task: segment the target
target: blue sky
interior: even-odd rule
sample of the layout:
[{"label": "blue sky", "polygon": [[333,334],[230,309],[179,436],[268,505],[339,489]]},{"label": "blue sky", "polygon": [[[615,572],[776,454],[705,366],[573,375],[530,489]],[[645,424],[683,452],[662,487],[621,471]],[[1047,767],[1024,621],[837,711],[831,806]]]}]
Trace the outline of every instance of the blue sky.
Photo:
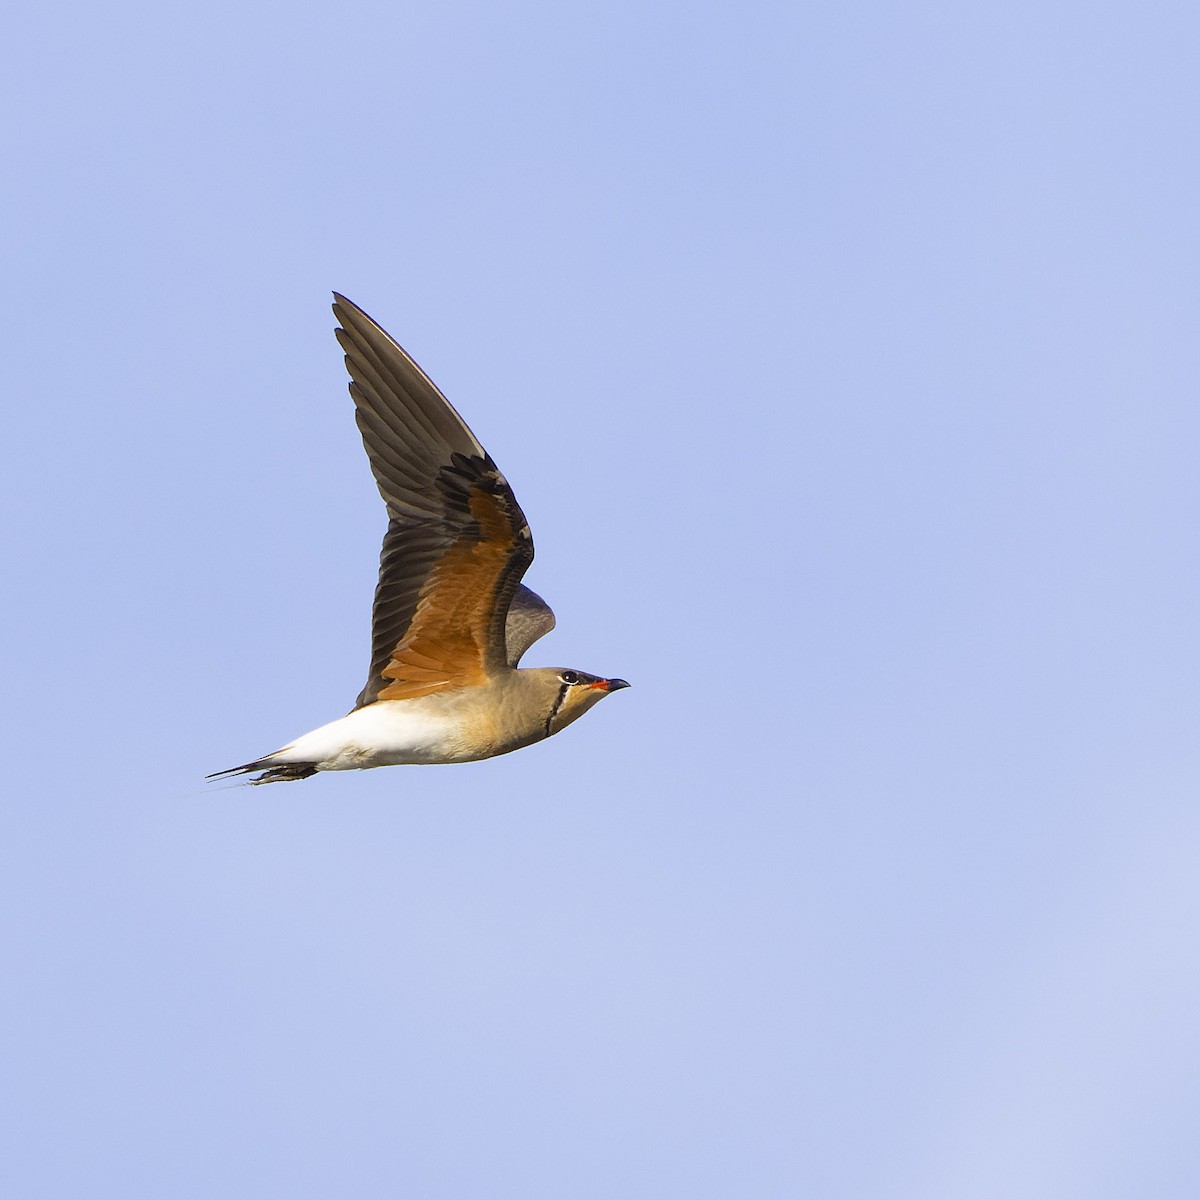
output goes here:
[{"label": "blue sky", "polygon": [[[0,1189],[40,1197],[791,1198],[1194,1197],[1200,1187],[1200,985],[1197,364],[1199,19],[1191,6],[869,4],[806,5],[50,6],[17,14],[4,52],[3,331],[10,431],[3,444],[5,765],[0,840]],[[199,780],[345,712],[363,683],[382,512],[355,429],[328,305],[335,287],[380,319],[453,399],[516,488],[539,548],[528,582],[553,603],[560,626],[528,659],[625,677],[635,685],[551,742],[491,763],[330,775],[275,788],[207,790]]]}]

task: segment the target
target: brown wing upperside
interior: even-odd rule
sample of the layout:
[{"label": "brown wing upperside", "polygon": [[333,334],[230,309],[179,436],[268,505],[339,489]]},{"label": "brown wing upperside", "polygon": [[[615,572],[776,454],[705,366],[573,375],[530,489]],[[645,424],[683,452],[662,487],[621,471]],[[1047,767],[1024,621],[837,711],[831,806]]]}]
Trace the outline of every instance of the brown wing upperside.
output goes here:
[{"label": "brown wing upperside", "polygon": [[[460,532],[432,562],[419,589],[412,616],[398,640],[378,646],[370,682],[359,699],[359,706],[378,700],[410,699],[453,688],[484,683],[489,675],[507,668],[505,624],[510,601],[533,557],[533,543],[526,522],[506,482],[489,460],[459,460],[451,474],[462,478],[462,486],[447,486],[453,512],[467,515]],[[380,613],[387,613],[393,581],[387,563],[387,540],[376,602],[376,631],[381,633]],[[409,587],[412,563],[398,562],[395,582],[401,591]]]},{"label": "brown wing upperside", "polygon": [[389,524],[383,543],[372,621],[372,660],[368,680],[357,701],[357,708],[381,699],[405,699],[482,681],[488,674],[506,668],[505,618],[521,578],[533,559],[533,546],[527,523],[506,480],[460,416],[423,371],[385,331],[357,306],[335,293],[334,312],[340,324],[336,335],[345,353],[356,417],[375,479],[388,510]]}]

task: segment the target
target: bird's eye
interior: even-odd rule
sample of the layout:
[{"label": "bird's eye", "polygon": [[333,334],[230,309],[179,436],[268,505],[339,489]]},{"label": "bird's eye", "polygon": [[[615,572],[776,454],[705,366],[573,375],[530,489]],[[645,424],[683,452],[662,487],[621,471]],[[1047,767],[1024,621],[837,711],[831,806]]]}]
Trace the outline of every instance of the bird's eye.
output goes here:
[{"label": "bird's eye", "polygon": [[559,677],[564,684],[571,685],[577,684],[580,679],[579,674],[572,670],[566,670],[561,673]]}]

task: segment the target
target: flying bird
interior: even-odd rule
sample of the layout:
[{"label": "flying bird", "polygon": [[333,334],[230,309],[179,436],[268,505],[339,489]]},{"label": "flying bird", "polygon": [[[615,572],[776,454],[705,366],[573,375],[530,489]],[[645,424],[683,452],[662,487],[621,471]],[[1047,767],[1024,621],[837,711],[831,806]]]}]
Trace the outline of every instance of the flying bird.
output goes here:
[{"label": "flying bird", "polygon": [[363,310],[335,292],[336,337],[344,351],[359,430],[389,518],[373,607],[371,663],[367,682],[349,715],[310,731],[274,752],[207,778],[259,773],[247,782],[260,784],[303,779],[323,771],[480,760],[516,750],[556,734],[627,682],[574,669],[518,667],[524,652],[556,624],[549,605],[520,582],[535,555],[529,526],[507,481],[451,404],[406,352]]}]

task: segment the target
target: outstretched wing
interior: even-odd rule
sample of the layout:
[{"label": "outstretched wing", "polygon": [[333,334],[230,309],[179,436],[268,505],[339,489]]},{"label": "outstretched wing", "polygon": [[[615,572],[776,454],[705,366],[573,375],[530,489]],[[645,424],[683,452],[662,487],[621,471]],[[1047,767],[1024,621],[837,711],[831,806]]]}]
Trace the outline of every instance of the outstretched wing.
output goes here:
[{"label": "outstretched wing", "polygon": [[507,613],[505,635],[509,667],[515,668],[524,654],[533,643],[555,627],[555,616],[549,605],[538,595],[523,584],[516,589]]},{"label": "outstretched wing", "polygon": [[373,473],[389,513],[374,604],[371,669],[356,707],[382,700],[407,699],[478,683],[507,666],[506,619],[514,594],[535,553],[528,525],[506,480],[455,410],[404,350],[363,311],[335,292],[336,335],[345,352],[358,423]]}]

